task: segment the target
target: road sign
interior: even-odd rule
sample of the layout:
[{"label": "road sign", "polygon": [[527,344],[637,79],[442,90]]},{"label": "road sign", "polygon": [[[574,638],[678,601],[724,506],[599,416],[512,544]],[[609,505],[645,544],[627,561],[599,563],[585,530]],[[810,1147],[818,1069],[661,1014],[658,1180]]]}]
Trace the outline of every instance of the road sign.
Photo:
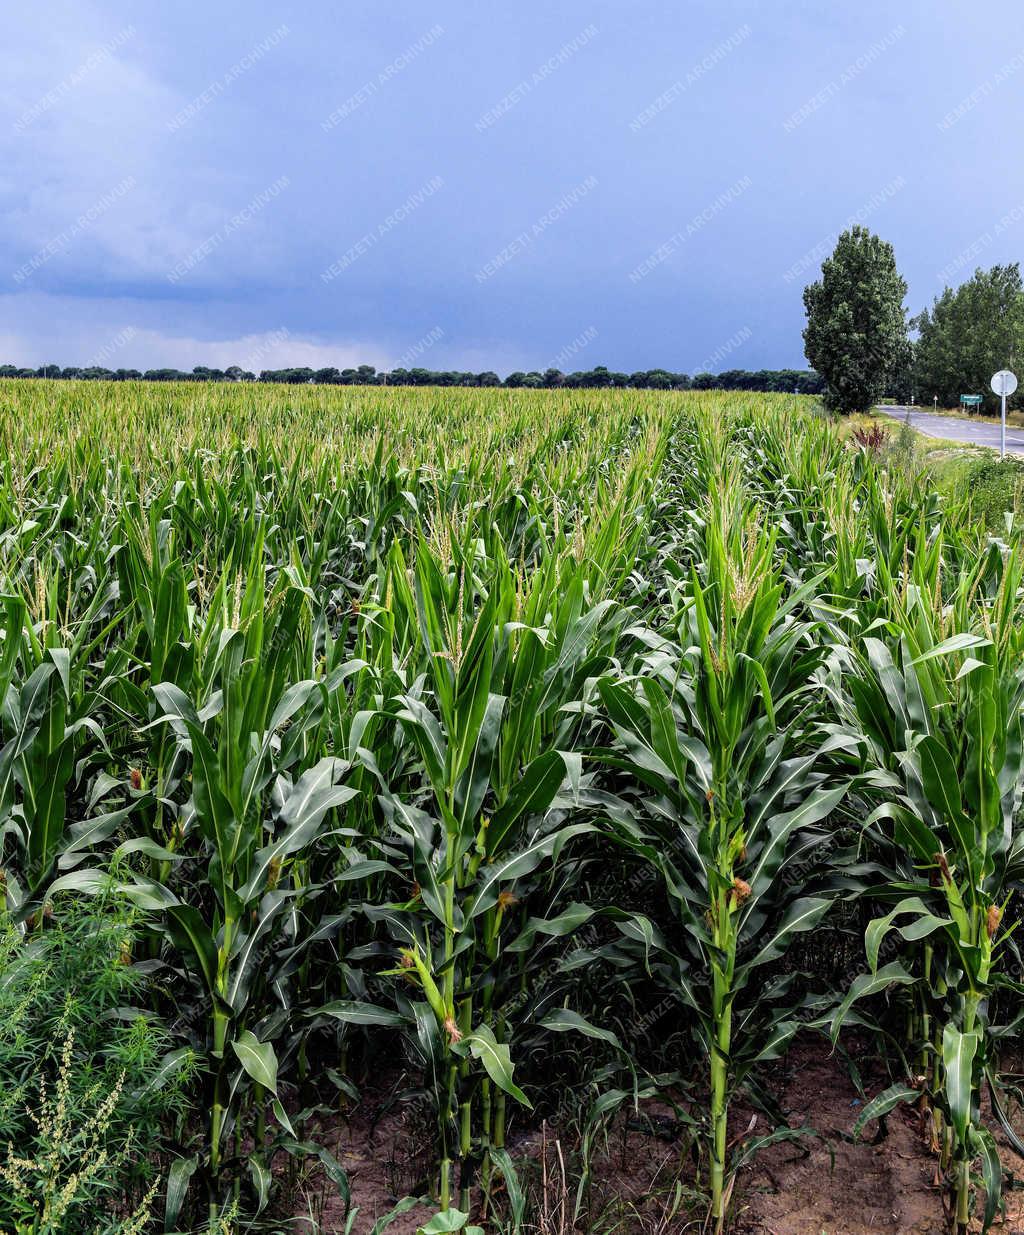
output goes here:
[{"label": "road sign", "polygon": [[991,380],[991,387],[994,392],[1001,397],[1001,456],[1005,457],[1006,451],[1005,447],[1006,431],[1006,398],[1017,390],[1018,382],[1016,375],[1011,371],[1003,369],[994,374]]},{"label": "road sign", "polygon": [[983,396],[971,394],[972,395],[960,395],[960,401],[961,405],[968,406],[979,406],[983,401]]}]

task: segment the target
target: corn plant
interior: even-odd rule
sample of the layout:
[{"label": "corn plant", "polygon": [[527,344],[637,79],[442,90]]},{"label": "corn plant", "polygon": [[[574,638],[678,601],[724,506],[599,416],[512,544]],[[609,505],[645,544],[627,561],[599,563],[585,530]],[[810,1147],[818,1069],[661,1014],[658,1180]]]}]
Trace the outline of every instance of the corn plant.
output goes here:
[{"label": "corn plant", "polygon": [[[430,790],[426,814],[382,782],[382,798],[398,840],[384,846],[392,860],[408,861],[416,892],[413,902],[391,906],[389,915],[403,964],[389,975],[410,981],[425,1001],[408,1009],[442,1074],[438,1107],[439,1157],[438,1195],[443,1211],[451,1205],[453,1165],[461,1163],[460,1205],[470,1205],[474,1163],[482,1157],[484,1185],[495,1162],[506,1176],[511,1168],[505,1154],[506,1096],[527,1102],[512,1078],[510,1031],[533,1001],[521,998],[530,981],[529,943],[538,936],[561,936],[587,921],[589,910],[560,918],[540,875],[551,879],[568,842],[593,829],[588,823],[552,827],[544,818],[567,778],[575,781],[574,799],[586,793],[570,734],[580,721],[561,709],[580,694],[585,679],[608,664],[606,651],[622,621],[608,601],[588,606],[585,586],[577,577],[564,584],[554,559],[528,583],[515,578],[506,560],[481,561],[472,535],[447,544],[449,560],[421,541],[410,583],[402,558],[394,556],[389,574],[392,609],[405,631],[418,628],[424,673],[385,708],[415,743]],[[330,1010],[339,1017],[374,1015],[342,1004]],[[572,880],[563,880],[559,895],[567,900]],[[543,905],[545,913],[528,917],[534,904]],[[489,583],[482,594],[480,579],[486,569]]]},{"label": "corn plant", "polygon": [[[995,548],[960,588],[952,604],[937,609],[927,590],[912,584],[891,625],[892,645],[876,637],[865,638],[848,685],[865,765],[889,776],[892,794],[868,819],[869,854],[882,862],[869,870],[867,894],[892,906],[869,924],[865,939],[870,971],[855,984],[834,1022],[833,1037],[853,1001],[895,982],[921,991],[925,1012],[917,1027],[925,1082],[935,1114],[935,1146],[954,1193],[953,1230],[961,1235],[971,1222],[971,1168],[980,1159],[986,1198],[984,1227],[993,1222],[1001,1192],[1001,1168],[993,1137],[982,1121],[979,1102],[986,1078],[999,1112],[996,1044],[1005,1033],[992,1018],[996,996],[1024,989],[1005,969],[1015,923],[1006,912],[1024,873],[1024,843],[1016,826],[1024,793],[1024,686],[1016,612],[1021,567],[1013,555],[1005,561]],[[869,1116],[918,1097],[916,1087],[897,1084],[872,1105]],[[880,952],[892,930],[910,945],[910,956],[879,967]],[[991,601],[985,597],[986,576],[995,578]]]},{"label": "corn plant", "polygon": [[717,1232],[724,1230],[730,1187],[727,1128],[730,1096],[756,1065],[779,1055],[801,1024],[787,1000],[793,980],[784,978],[752,991],[759,969],[782,956],[796,934],[813,929],[829,909],[828,896],[803,896],[787,879],[787,867],[827,838],[813,828],[839,806],[846,787],[828,784],[822,755],[809,731],[810,681],[820,658],[811,626],[793,616],[807,597],[799,589],[787,595],[773,560],[774,539],[731,486],[711,495],[704,528],[704,559],[677,594],[677,642],[660,648],[655,669],[630,683],[602,678],[599,692],[618,744],[609,761],[636,779],[637,820],[615,834],[657,869],[680,925],[683,950],[675,954],[646,921],[640,928],[644,945],[659,951],[664,980],[695,1017],[695,1032],[707,1067],[710,1218]]},{"label": "corn plant", "polygon": [[[267,600],[258,563],[233,596],[223,580],[214,598],[210,620],[217,632],[205,649],[210,664],[197,665],[197,679],[208,687],[203,697],[192,698],[169,681],[152,687],[160,712],[152,727],[168,727],[190,763],[190,797],[174,805],[170,843],[164,846],[146,835],[123,842],[116,852],[150,859],[169,875],[165,885],[148,870],[136,872],[124,889],[137,903],[158,915],[179,976],[198,985],[197,998],[208,1024],[193,1035],[209,1072],[210,1120],[206,1148],[211,1217],[217,1215],[225,1144],[246,1094],[243,1078],[252,1081],[257,1118],[257,1151],[253,1161],[254,1183],[264,1202],[270,1178],[262,1158],[265,1103],[270,1096],[277,1119],[290,1134],[292,1130],[277,1095],[278,1060],[273,1042],[288,1018],[267,1003],[274,976],[266,952],[296,893],[289,885],[288,864],[319,837],[326,814],[351,799],[357,790],[338,784],[344,764],[330,755],[311,763],[303,744],[304,710],[314,724],[320,688],[314,680],[296,680],[293,671],[302,642],[306,598],[298,588],[286,588]],[[206,870],[198,895],[173,872],[197,858]],[[52,886],[90,889],[103,881],[95,872],[80,869]]]},{"label": "corn plant", "polygon": [[[0,671],[0,686],[4,693],[2,727],[5,740],[0,752],[0,832],[15,837],[24,886],[9,883],[8,890],[28,908],[54,876],[56,866],[85,836],[108,837],[129,812],[124,809],[93,816],[91,811],[115,784],[108,776],[94,775],[110,754],[103,731],[95,717],[98,690],[104,689],[118,674],[111,662],[120,659],[116,649],[107,649],[99,681],[93,680],[91,658],[100,654],[117,617],[109,614],[110,594],[101,586],[86,600],[72,632],[61,616],[56,577],[41,586],[34,600],[35,614],[24,602],[12,597],[5,600],[7,621]],[[69,799],[77,798],[82,819],[69,818]]]}]

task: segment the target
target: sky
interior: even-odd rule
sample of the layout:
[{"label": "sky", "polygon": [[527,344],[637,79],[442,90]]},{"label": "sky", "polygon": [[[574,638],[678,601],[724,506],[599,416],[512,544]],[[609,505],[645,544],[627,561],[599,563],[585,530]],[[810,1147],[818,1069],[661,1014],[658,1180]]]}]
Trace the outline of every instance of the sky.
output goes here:
[{"label": "sky", "polygon": [[261,368],[366,364],[485,370],[667,367],[675,371],[804,367],[802,292],[845,227],[860,221],[893,243],[913,313],[980,267],[1020,259],[1024,237],[1024,13],[1011,0],[824,3],[819,0],[522,0],[516,4],[227,0],[142,5],[124,0],[52,0],[10,6],[0,56],[0,363]]}]

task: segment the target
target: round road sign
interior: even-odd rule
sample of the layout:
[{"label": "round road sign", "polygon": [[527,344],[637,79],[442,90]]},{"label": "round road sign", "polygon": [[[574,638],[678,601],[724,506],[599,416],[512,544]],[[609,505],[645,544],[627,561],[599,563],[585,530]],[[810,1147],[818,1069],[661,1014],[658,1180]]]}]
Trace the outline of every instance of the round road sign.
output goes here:
[{"label": "round road sign", "polygon": [[1014,373],[1005,369],[996,373],[991,380],[991,387],[994,393],[1000,396],[1010,396],[1017,390],[1018,380]]}]

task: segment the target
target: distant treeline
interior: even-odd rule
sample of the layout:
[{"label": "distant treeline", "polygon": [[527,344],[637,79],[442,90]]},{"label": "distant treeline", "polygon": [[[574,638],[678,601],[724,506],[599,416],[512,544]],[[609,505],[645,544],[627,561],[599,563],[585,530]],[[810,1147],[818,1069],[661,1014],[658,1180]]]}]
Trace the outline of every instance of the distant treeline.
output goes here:
[{"label": "distant treeline", "polygon": [[234,365],[223,370],[198,366],[190,372],[167,368],[144,371],[123,368],[42,366],[35,369],[0,365],[0,378],[40,378],[68,380],[216,382],[220,381],[331,385],[486,387],[529,388],[622,388],[680,390],[705,390],[718,389],[820,394],[824,386],[820,375],[811,370],[729,370],[718,374],[700,373],[692,376],[660,369],[627,373],[612,371],[603,366],[567,374],[551,367],[545,371],[513,372],[503,380],[491,370],[479,373],[400,368],[384,373],[367,364],[354,368],[296,368],[261,371],[258,375]]}]

